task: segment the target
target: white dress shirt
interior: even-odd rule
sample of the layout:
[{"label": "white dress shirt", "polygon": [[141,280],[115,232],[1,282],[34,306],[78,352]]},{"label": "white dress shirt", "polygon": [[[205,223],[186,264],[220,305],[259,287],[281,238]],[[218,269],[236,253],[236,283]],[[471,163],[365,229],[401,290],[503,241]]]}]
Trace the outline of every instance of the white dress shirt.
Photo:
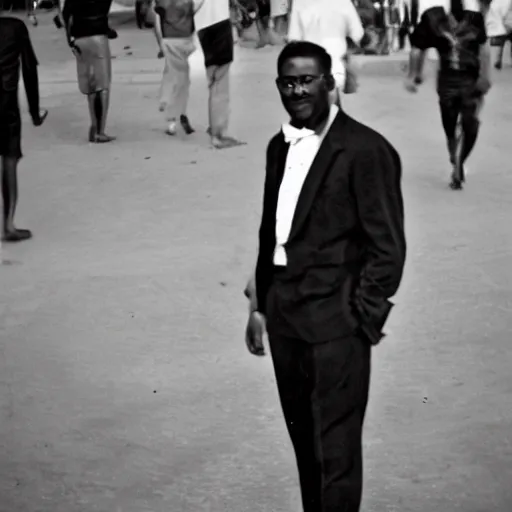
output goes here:
[{"label": "white dress shirt", "polygon": [[288,36],[288,40],[303,40],[315,43],[325,48],[332,58],[332,72],[338,87],[343,87],[346,73],[343,59],[347,52],[347,36],[358,45],[364,36],[364,30],[359,16],[352,0],[316,0],[308,2],[293,3],[290,18]]},{"label": "white dress shirt", "polygon": [[286,266],[287,258],[284,246],[288,240],[300,193],[309,171],[323,141],[339,111],[337,105],[332,105],[326,125],[320,134],[313,133],[295,143],[291,143],[288,151],[283,178],[279,189],[277,206],[275,231],[276,237],[276,245],[273,260],[275,266]]}]

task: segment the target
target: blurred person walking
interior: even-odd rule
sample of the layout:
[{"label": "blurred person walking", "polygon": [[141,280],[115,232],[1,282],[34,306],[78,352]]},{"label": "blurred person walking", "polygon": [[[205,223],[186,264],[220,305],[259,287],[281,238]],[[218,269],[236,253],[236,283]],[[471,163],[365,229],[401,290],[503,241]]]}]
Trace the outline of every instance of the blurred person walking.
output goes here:
[{"label": "blurred person walking", "polygon": [[22,157],[21,140],[21,120],[18,95],[20,76],[20,63],[31,118],[34,125],[40,127],[47,115],[47,111],[40,109],[39,100],[38,63],[26,25],[18,18],[3,16],[0,9],[0,140],[1,174],[3,206],[2,240],[9,242],[18,242],[31,238],[32,234],[29,230],[16,228],[14,222],[18,196],[17,170],[19,161]]},{"label": "blurred person walking", "polygon": [[228,135],[228,130],[230,110],[230,81],[229,76],[231,65],[234,59],[234,42],[230,16],[230,9],[229,0],[205,0],[195,17],[195,24],[199,40],[203,51],[209,91],[208,108],[209,125],[208,130],[212,146],[218,149],[223,149],[241,145],[242,142]]},{"label": "blurred person walking", "polygon": [[347,68],[349,64],[347,37],[357,46],[362,45],[365,34],[361,20],[351,0],[318,0],[312,3],[307,3],[303,1],[298,5],[293,5],[288,36],[288,41],[309,41],[321,46],[328,52],[332,60],[332,73],[336,82],[336,87],[331,94],[332,100],[339,106],[343,92],[355,92],[355,75],[350,69],[351,88],[347,91]]},{"label": "blurred person walking", "polygon": [[187,114],[190,84],[190,71],[189,58],[196,49],[194,38],[195,29],[194,20],[195,11],[202,6],[204,0],[195,5],[193,0],[155,0],[153,6],[155,13],[155,32],[160,49],[165,59],[165,63],[160,90],[160,111],[165,112],[168,124],[166,133],[171,136],[176,134],[178,117],[185,134],[191,134],[195,131],[191,126]]}]

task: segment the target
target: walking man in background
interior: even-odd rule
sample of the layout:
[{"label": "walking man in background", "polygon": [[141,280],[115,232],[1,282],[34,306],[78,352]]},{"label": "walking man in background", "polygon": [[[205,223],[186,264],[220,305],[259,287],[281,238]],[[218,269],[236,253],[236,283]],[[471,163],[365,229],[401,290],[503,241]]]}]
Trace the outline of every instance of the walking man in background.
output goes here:
[{"label": "walking man in background", "polygon": [[277,85],[283,104],[291,119],[270,142],[267,150],[266,173],[255,282],[256,299],[252,298],[246,337],[247,348],[254,355],[264,355],[263,335],[266,326],[283,413],[296,454],[304,512],[359,512],[362,493],[362,432],[369,391],[371,348],[383,338],[382,330],[392,307],[390,299],[396,292],[401,281],[406,251],[400,158],[394,148],[379,134],[351,118],[329,100],[329,94],[335,86],[330,56],[321,46],[308,42],[291,42],[279,55]]},{"label": "walking man in background", "polygon": [[195,29],[194,22],[195,11],[201,4],[196,7],[193,0],[156,0],[152,3],[155,14],[155,33],[159,47],[165,59],[165,63],[160,92],[160,111],[165,112],[168,124],[166,133],[172,136],[177,133],[177,117],[181,125],[187,136],[195,132],[190,124],[187,113],[190,85],[190,71],[189,58],[196,49],[194,38]]},{"label": "walking man in background", "polygon": [[204,56],[209,92],[208,104],[209,124],[208,132],[211,138],[212,146],[218,149],[222,149],[239,146],[242,142],[228,135],[228,130],[230,110],[230,68],[234,58],[234,43],[230,15],[229,0],[204,0],[202,7],[198,10],[195,19],[196,28]]},{"label": "walking man in background", "polygon": [[29,239],[32,235],[28,229],[16,229],[14,222],[18,196],[17,172],[18,162],[22,158],[21,141],[21,119],[19,105],[18,94],[20,75],[20,62],[30,115],[35,126],[40,126],[46,117],[48,111],[40,110],[39,103],[38,62],[34,52],[26,25],[19,19],[11,17],[4,17],[0,10],[0,140],[1,172],[3,207],[2,240],[9,242],[17,242]]}]

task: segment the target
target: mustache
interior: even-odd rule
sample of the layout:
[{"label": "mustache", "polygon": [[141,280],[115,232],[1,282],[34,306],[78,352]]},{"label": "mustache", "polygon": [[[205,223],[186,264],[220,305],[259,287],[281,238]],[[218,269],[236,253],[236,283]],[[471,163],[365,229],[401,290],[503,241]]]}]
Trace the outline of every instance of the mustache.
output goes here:
[{"label": "mustache", "polygon": [[300,101],[311,98],[311,95],[307,93],[303,93],[297,94],[295,93],[290,96],[290,100],[293,101]]}]

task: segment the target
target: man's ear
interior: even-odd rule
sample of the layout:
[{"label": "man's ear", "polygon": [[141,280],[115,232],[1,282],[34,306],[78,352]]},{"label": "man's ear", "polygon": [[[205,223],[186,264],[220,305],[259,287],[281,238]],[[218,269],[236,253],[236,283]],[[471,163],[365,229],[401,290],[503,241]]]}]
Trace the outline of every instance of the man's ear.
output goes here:
[{"label": "man's ear", "polygon": [[332,74],[325,77],[325,82],[327,86],[327,88],[329,92],[334,90],[336,85],[335,82],[335,80]]}]

